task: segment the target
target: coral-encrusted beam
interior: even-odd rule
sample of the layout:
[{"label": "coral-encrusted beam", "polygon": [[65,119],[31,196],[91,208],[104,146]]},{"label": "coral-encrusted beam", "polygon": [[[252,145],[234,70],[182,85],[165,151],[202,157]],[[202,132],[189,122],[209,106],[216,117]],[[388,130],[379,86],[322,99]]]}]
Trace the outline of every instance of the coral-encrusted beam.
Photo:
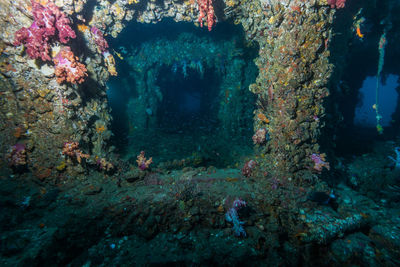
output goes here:
[{"label": "coral-encrusted beam", "polygon": [[207,15],[206,21],[207,21],[208,30],[211,31],[212,27],[215,23],[215,18],[213,4],[213,0],[197,0],[198,5],[200,14],[199,15],[198,21],[200,24],[202,28],[203,26],[203,18]]}]

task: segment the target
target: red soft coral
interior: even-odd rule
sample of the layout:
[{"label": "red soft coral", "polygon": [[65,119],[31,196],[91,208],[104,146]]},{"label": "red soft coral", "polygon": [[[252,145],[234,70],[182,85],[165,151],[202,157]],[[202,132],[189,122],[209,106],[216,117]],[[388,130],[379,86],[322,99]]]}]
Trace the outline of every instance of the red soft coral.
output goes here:
[{"label": "red soft coral", "polygon": [[55,34],[55,26],[54,28],[55,17],[52,11],[52,10],[49,9],[43,6],[39,3],[32,0],[31,0],[32,6],[32,13],[34,17],[34,23],[36,22],[37,26],[44,29],[47,36],[51,36]]}]

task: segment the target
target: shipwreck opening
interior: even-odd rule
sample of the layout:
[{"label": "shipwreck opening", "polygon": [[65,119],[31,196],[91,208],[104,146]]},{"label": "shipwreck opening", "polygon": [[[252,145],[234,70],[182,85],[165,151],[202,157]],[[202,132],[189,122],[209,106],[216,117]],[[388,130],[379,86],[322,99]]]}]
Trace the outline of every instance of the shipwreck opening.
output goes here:
[{"label": "shipwreck opening", "polygon": [[178,71],[176,65],[172,65],[172,69],[168,66],[162,67],[161,72],[156,84],[160,87],[163,97],[159,104],[156,116],[157,122],[157,129],[164,132],[177,133],[183,133],[190,134],[194,131],[199,130],[214,129],[218,126],[216,120],[212,120],[217,116],[218,109],[217,108],[218,91],[221,80],[216,74],[215,69],[207,69],[206,73],[199,68],[198,71],[194,70],[188,70],[186,74]]},{"label": "shipwreck opening", "polygon": [[154,25],[132,24],[126,28],[112,44],[118,57],[117,61],[118,77],[108,81],[108,97],[112,112],[113,143],[121,157],[134,162],[141,151],[152,157],[155,164],[168,168],[177,169],[189,166],[207,166],[224,167],[233,166],[252,151],[253,115],[255,96],[247,89],[255,80],[259,71],[253,61],[257,55],[258,47],[246,43],[243,28],[227,23],[220,23],[212,32],[196,27],[190,23],[177,23],[167,20]]},{"label": "shipwreck opening", "polygon": [[400,123],[399,117],[400,113],[399,97],[400,89],[400,83],[399,60],[400,52],[397,46],[397,39],[396,34],[399,30],[398,20],[394,15],[400,8],[393,3],[379,2],[377,6],[367,9],[361,9],[358,3],[349,4],[349,11],[354,12],[355,16],[351,20],[346,13],[338,13],[338,18],[335,23],[335,32],[343,32],[347,30],[348,34],[341,36],[336,34],[333,39],[331,51],[332,63],[336,65],[336,69],[333,79],[337,79],[337,85],[331,88],[334,103],[332,111],[332,125],[335,125],[334,136],[336,145],[335,150],[336,155],[343,156],[363,155],[374,151],[376,147],[390,140],[395,140],[399,131]]}]

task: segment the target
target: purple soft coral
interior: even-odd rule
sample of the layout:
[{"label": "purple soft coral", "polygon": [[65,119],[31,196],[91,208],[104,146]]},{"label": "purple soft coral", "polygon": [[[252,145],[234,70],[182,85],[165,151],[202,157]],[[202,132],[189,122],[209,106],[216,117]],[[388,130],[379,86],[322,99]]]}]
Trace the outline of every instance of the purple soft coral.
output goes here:
[{"label": "purple soft coral", "polygon": [[246,237],[246,233],[243,227],[244,222],[240,221],[239,218],[238,211],[241,207],[245,207],[246,206],[246,202],[242,200],[237,198],[233,203],[232,208],[228,209],[230,210],[225,214],[226,221],[233,223],[233,229],[235,236],[239,236],[238,237],[242,236]]}]

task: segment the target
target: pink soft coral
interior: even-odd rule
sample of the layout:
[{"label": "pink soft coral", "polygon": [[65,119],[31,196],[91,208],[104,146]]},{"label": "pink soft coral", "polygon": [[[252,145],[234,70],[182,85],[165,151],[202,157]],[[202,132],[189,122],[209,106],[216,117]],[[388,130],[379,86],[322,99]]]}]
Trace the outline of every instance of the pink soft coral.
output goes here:
[{"label": "pink soft coral", "polygon": [[328,4],[332,7],[330,8],[338,8],[336,9],[344,8],[345,6],[345,4],[346,0],[328,0]]},{"label": "pink soft coral", "polygon": [[254,144],[263,144],[266,140],[267,133],[267,129],[265,128],[261,128],[256,131],[257,132],[253,135],[252,139]]},{"label": "pink soft coral", "polygon": [[243,167],[241,171],[243,176],[248,177],[250,177],[251,176],[253,171],[257,165],[257,162],[254,160],[250,160],[246,162]]},{"label": "pink soft coral", "polygon": [[91,29],[91,32],[94,40],[97,46],[97,47],[101,53],[108,51],[108,46],[109,48],[107,41],[104,39],[103,34],[100,29],[99,29],[95,26],[94,25]]},{"label": "pink soft coral", "polygon": [[66,48],[61,49],[59,53],[54,57],[53,61],[56,67],[55,72],[57,79],[57,83],[61,83],[65,81],[72,83],[82,83],[87,75],[87,70],[85,66],[77,60],[78,59],[68,47],[64,47]]},{"label": "pink soft coral", "polygon": [[58,37],[61,43],[67,43],[70,38],[74,38],[76,37],[75,33],[70,26],[70,20],[59,9],[53,2],[48,2],[46,6],[44,6],[37,2],[31,0],[32,8],[32,12],[34,20],[29,28],[23,27],[15,33],[15,38],[14,45],[25,45],[27,52],[30,57],[35,59],[40,58],[44,61],[51,60],[49,53],[50,43],[50,38],[56,34],[56,28],[58,33]]},{"label": "pink soft coral", "polygon": [[26,51],[30,58],[41,58],[43,61],[50,60],[49,51],[50,47],[48,41],[49,37],[46,33],[46,29],[38,26],[36,22],[33,22],[31,26],[28,28],[23,27],[15,33],[15,38],[14,45],[18,46],[22,44],[25,45]]},{"label": "pink soft coral", "polygon": [[200,24],[202,28],[203,26],[203,18],[207,16],[206,20],[207,22],[208,30],[211,31],[212,27],[215,23],[215,18],[213,4],[213,0],[197,0],[197,1],[199,8],[199,16],[198,21]]},{"label": "pink soft coral", "polygon": [[142,150],[138,156],[136,161],[139,168],[139,169],[143,171],[149,168],[149,167],[152,162],[152,157],[151,157],[148,159],[146,159],[144,150],[143,152]]},{"label": "pink soft coral", "polygon": [[9,154],[7,155],[8,161],[10,167],[17,167],[24,166],[27,164],[26,157],[26,148],[25,144],[22,144],[18,143],[16,144],[10,148]]},{"label": "pink soft coral", "polygon": [[330,167],[329,162],[326,161],[326,154],[324,153],[320,154],[314,153],[311,155],[311,159],[314,163],[314,165],[313,169],[319,172],[322,172],[323,168],[325,168],[328,170],[330,170]]}]

